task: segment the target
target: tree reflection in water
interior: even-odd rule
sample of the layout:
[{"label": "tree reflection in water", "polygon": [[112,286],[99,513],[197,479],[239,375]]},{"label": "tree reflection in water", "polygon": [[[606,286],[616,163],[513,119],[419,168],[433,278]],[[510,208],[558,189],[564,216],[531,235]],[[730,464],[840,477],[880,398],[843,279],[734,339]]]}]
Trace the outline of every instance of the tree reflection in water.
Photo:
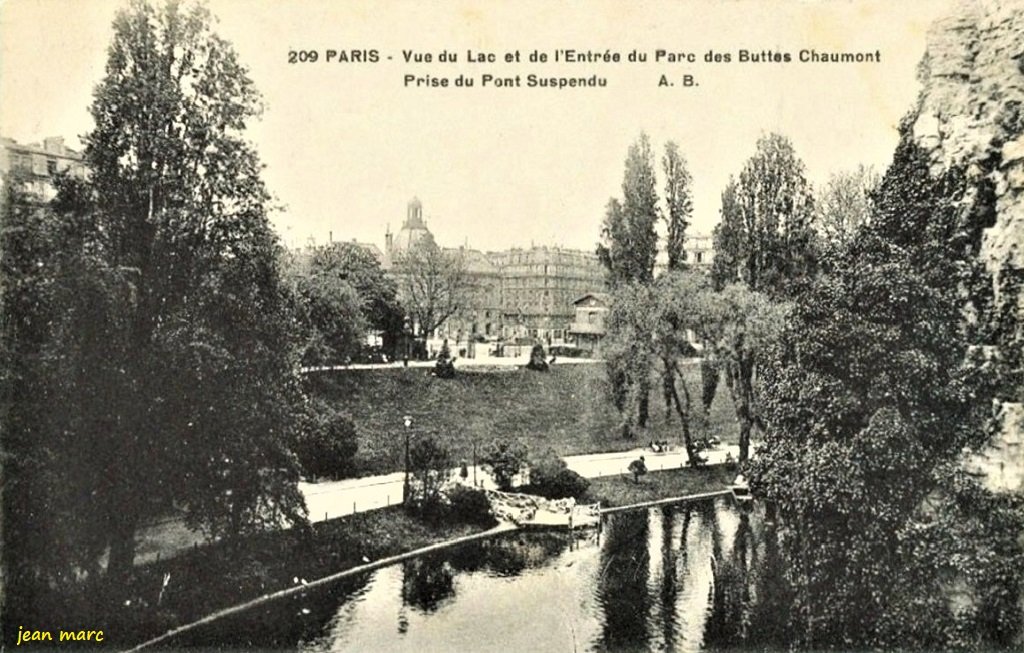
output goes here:
[{"label": "tree reflection in water", "polygon": [[792,602],[792,595],[783,577],[774,528],[766,527],[759,515],[745,511],[740,512],[732,549],[717,565],[712,606],[706,629],[705,643],[708,648],[739,648],[773,646],[786,648],[790,633],[787,618]]},{"label": "tree reflection in water", "polygon": [[221,638],[207,631],[187,640],[192,644],[223,644],[305,650],[309,652],[377,650],[595,650],[599,651],[764,649],[771,646],[786,647],[789,595],[782,580],[773,527],[763,523],[759,508],[743,514],[727,499],[615,514],[607,519],[599,544],[593,532],[570,548],[566,531],[516,532],[385,568],[360,579],[316,589],[299,597],[275,602],[242,619],[224,621],[236,636]]},{"label": "tree reflection in water", "polygon": [[425,556],[403,563],[402,597],[404,604],[414,607],[426,613],[434,613],[447,600],[455,597],[455,586],[453,569],[446,559],[438,556]]},{"label": "tree reflection in water", "polygon": [[599,599],[604,611],[604,623],[602,641],[604,648],[617,651],[632,650],[647,650],[648,635],[647,620],[650,607],[647,592],[649,553],[647,546],[638,546],[638,543],[646,543],[648,538],[648,510],[615,514],[605,531],[607,538],[602,554],[601,575],[598,580]]}]

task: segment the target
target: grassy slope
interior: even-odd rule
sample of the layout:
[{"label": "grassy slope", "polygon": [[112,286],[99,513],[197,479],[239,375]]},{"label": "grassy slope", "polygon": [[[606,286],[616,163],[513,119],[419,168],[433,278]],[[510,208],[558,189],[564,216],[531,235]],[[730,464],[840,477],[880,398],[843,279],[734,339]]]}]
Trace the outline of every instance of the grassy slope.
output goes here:
[{"label": "grassy slope", "polygon": [[[471,461],[474,439],[481,450],[496,438],[520,438],[535,452],[551,447],[561,455],[630,449],[651,439],[682,442],[677,419],[666,426],[659,382],[651,384],[651,429],[636,440],[623,440],[618,432],[619,416],[608,397],[605,367],[601,364],[556,365],[548,374],[513,368],[496,368],[481,370],[461,370],[454,380],[433,379],[425,369],[405,368],[339,371],[321,374],[310,380],[311,388],[353,416],[360,435],[356,466],[360,474],[401,470],[404,441],[403,415],[413,415],[413,434],[435,433],[447,442],[456,460]],[[736,442],[737,432],[731,400],[723,383],[710,410],[709,431],[726,442]],[[699,413],[700,382],[698,366],[688,365],[683,368],[696,409]],[[695,419],[694,436],[701,437],[705,432]]]}]

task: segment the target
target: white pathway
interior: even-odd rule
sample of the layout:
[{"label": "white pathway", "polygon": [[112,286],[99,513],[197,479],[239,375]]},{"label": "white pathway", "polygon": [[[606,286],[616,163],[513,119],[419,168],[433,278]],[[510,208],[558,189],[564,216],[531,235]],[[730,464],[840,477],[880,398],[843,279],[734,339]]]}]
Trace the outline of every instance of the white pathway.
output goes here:
[{"label": "white pathway", "polygon": [[[402,502],[404,472],[395,472],[389,474],[336,481],[299,484],[308,508],[310,521],[316,522],[383,508]],[[587,478],[626,474],[629,463],[643,455],[648,471],[660,471],[687,467],[687,457],[684,449],[665,453],[655,453],[646,447],[627,451],[569,456],[565,458],[568,468]],[[200,535],[190,531],[176,520],[168,520],[142,530],[139,536],[136,563],[141,564],[174,554],[203,542]],[[738,446],[721,446],[715,449],[701,452],[710,465],[726,463],[727,456],[738,459]],[[481,465],[475,469],[470,465],[466,482],[491,489],[496,487],[490,474]],[[459,478],[459,469],[452,469],[452,478]]]}]

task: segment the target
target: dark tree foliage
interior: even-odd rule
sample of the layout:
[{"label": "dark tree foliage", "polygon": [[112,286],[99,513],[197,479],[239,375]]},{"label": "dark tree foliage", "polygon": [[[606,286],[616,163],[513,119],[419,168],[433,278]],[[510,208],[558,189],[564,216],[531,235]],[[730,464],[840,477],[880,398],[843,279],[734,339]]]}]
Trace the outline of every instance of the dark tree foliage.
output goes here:
[{"label": "dark tree foliage", "polygon": [[[608,282],[612,289],[636,285],[648,285],[652,282],[657,251],[657,235],[655,227],[660,217],[657,194],[653,155],[648,137],[642,133],[640,139],[629,148],[622,187],[624,201],[610,200],[602,230],[603,243],[598,245],[597,254],[608,271]],[[627,381],[624,367],[636,368],[631,374],[636,381],[633,400],[636,406],[635,424],[642,428],[646,426],[649,414],[649,374],[651,358],[643,353],[643,348],[633,350],[640,356],[628,362],[621,357],[630,355],[630,347],[620,347],[617,356],[619,360],[610,362],[608,369],[610,386],[617,406],[621,403],[624,417],[623,434],[628,437],[632,435],[631,426],[633,420],[632,403],[624,401],[624,395],[631,390],[621,385]],[[628,320],[612,319],[609,324],[609,335],[622,341],[630,337],[625,332],[616,334],[615,330],[620,326],[633,333],[637,324],[627,324]],[[677,189],[676,204],[683,203],[683,190]],[[624,317],[636,314],[628,310],[619,312]],[[681,185],[678,169],[675,185]],[[638,366],[646,366],[646,372],[640,372]],[[650,339],[649,332],[638,337]],[[677,219],[681,214],[681,209],[677,206]]]},{"label": "dark tree foliage", "polygon": [[500,490],[511,490],[514,477],[520,473],[526,466],[528,461],[528,450],[525,444],[517,440],[513,441],[500,441],[496,440],[489,445],[481,458],[481,462],[489,468]]},{"label": "dark tree foliage", "polygon": [[435,362],[434,375],[439,378],[446,379],[450,379],[455,377],[456,373],[454,362],[451,356],[449,346],[447,340],[445,340]]},{"label": "dark tree foliage", "polygon": [[666,146],[662,162],[665,179],[665,201],[667,209],[666,216],[667,227],[666,242],[667,264],[668,270],[680,270],[686,266],[686,254],[685,249],[686,231],[689,225],[693,210],[691,185],[693,181],[688,169],[686,159],[682,156],[676,143],[670,141]]},{"label": "dark tree foliage", "polygon": [[385,350],[393,355],[403,332],[403,310],[397,299],[398,288],[396,284],[382,269],[379,261],[366,249],[353,243],[335,243],[314,251],[310,265],[312,271],[326,274],[350,285],[358,295],[366,325],[381,333]]},{"label": "dark tree foliage", "polygon": [[722,197],[721,220],[714,233],[716,254],[712,272],[718,287],[740,280],[752,290],[765,292],[774,297],[793,295],[803,278],[814,272],[816,265],[815,238],[813,228],[813,199],[810,185],[804,175],[804,167],[788,139],[778,134],[772,134],[759,138],[755,154],[747,161],[737,180],[731,179]]},{"label": "dark tree foliage", "polygon": [[605,341],[604,352],[609,380],[609,389],[613,400],[621,415],[621,431],[624,438],[635,437],[637,428],[643,428],[646,424],[651,371],[656,355],[653,336],[656,323],[654,300],[650,285],[635,283],[619,285],[613,293],[611,307],[606,320],[608,335]]},{"label": "dark tree foliage", "polygon": [[566,463],[555,451],[548,449],[544,453],[530,461],[530,485],[522,490],[531,494],[535,494],[550,499],[559,499],[569,497],[580,499],[585,495],[589,487],[589,481],[568,468]]},{"label": "dark tree foliage", "polygon": [[414,482],[411,491],[410,502],[420,510],[429,513],[435,513],[440,507],[442,486],[449,480],[453,463],[453,459],[449,449],[436,436],[425,436],[414,441],[410,447],[410,458],[409,463]]},{"label": "dark tree foliage", "polygon": [[702,391],[701,398],[703,410],[705,415],[709,414],[711,406],[715,397],[720,378],[720,372],[718,364],[712,355],[707,353],[701,358],[700,367],[701,373]]},{"label": "dark tree foliage", "polygon": [[358,445],[358,435],[354,424],[348,415],[337,410],[323,400],[315,400],[310,402],[303,417],[302,428],[298,429],[292,447],[305,474],[313,479],[320,478],[336,479],[343,478],[352,473],[352,465]]},{"label": "dark tree foliage", "polygon": [[299,327],[297,332],[302,337],[301,362],[307,366],[343,364],[354,358],[362,346],[367,328],[361,300],[355,288],[348,282],[329,272],[315,269],[298,274],[294,280],[295,311]]},{"label": "dark tree foliage", "polygon": [[656,224],[660,216],[656,186],[653,155],[648,137],[642,133],[639,140],[629,147],[622,188],[623,198],[622,203],[615,199],[610,200],[602,231],[603,243],[598,246],[598,254],[609,273],[609,282],[612,287],[628,282],[648,283],[652,280],[657,248]]},{"label": "dark tree foliage", "polygon": [[549,371],[549,367],[543,345],[537,343],[531,348],[530,359],[525,368],[535,371]]},{"label": "dark tree foliage", "polygon": [[211,17],[203,7],[172,2],[160,8],[135,0],[115,18],[105,77],[96,89],[92,112],[96,127],[85,139],[90,176],[85,182],[64,181],[51,208],[6,197],[3,231],[5,398],[4,432],[5,476],[4,554],[18,561],[5,579],[22,615],[39,615],[43,593],[63,594],[70,580],[99,575],[101,554],[109,549],[107,569],[114,581],[132,570],[136,531],[148,519],[182,509],[187,522],[223,538],[305,519],[295,459],[289,448],[302,397],[296,374],[293,304],[279,277],[280,250],[266,214],[268,195],[260,178],[261,163],[242,132],[259,111],[259,96],[230,46],[210,31]]},{"label": "dark tree foliage", "polygon": [[962,450],[984,444],[996,384],[981,348],[973,347],[989,322],[990,282],[981,271],[977,256],[980,228],[992,219],[983,188],[968,212],[961,205],[967,185],[957,170],[938,180],[929,177],[927,157],[905,135],[875,196],[872,222],[826,262],[825,271],[798,300],[779,344],[771,350],[771,364],[762,368],[763,414],[768,427],[762,454],[751,462],[751,487],[778,510],[780,552],[796,596],[792,614],[803,646],[943,648],[1008,644],[1020,629],[1019,606],[1024,555],[1019,537],[1024,520],[1021,497],[992,495],[958,470]]}]

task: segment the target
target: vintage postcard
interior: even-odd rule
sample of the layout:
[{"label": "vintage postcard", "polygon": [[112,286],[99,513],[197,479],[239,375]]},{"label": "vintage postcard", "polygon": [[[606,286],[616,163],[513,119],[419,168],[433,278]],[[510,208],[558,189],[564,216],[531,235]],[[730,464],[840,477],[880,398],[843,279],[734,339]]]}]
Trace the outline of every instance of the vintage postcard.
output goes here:
[{"label": "vintage postcard", "polygon": [[1021,361],[1024,251],[1024,8],[1019,1],[745,0],[643,1],[7,0],[0,1],[0,204],[2,650],[272,649],[306,651],[1009,650],[1024,643],[1024,399]]}]

